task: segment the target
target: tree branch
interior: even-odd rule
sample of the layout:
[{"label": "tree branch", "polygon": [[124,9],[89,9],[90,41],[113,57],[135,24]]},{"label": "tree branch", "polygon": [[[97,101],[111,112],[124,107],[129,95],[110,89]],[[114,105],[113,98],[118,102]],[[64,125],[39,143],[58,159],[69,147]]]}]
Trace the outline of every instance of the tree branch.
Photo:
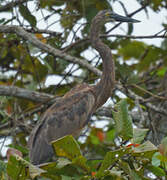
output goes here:
[{"label": "tree branch", "polygon": [[27,40],[34,45],[40,49],[53,55],[54,56],[65,59],[66,60],[73,63],[78,64],[87,69],[95,73],[95,74],[100,76],[101,75],[101,71],[100,71],[94,67],[89,64],[88,62],[83,59],[77,58],[63,52],[55,48],[54,48],[48,44],[45,44],[43,43],[39,40],[32,34],[25,31],[22,27],[16,26],[8,26],[0,25],[0,33],[15,33],[19,36]]},{"label": "tree branch", "polygon": [[33,102],[42,103],[51,99],[55,97],[52,95],[47,94],[43,93],[40,93],[38,92],[25,89],[16,87],[14,86],[6,86],[0,85],[0,95],[3,96],[12,96],[14,97],[21,98],[33,101]]},{"label": "tree branch", "polygon": [[[160,38],[159,39],[163,38],[167,38],[167,36],[165,35],[160,35],[154,34],[156,35],[139,36],[130,35],[114,34],[115,35],[111,34],[104,34],[100,35],[100,38],[106,38],[110,37],[123,38],[139,39],[154,39],[158,38],[156,39]],[[75,47],[77,47],[81,44],[84,45],[82,44],[90,43],[90,39],[88,38],[82,38],[84,39],[80,39],[69,45],[63,48],[63,52],[66,52]]]},{"label": "tree branch", "polygon": [[48,34],[52,36],[57,36],[62,34],[63,33],[52,31],[53,30],[41,29],[35,29],[37,28],[33,29],[26,29],[24,28],[25,31],[33,33],[41,33]]},{"label": "tree branch", "polygon": [[100,37],[111,37],[124,38],[139,39],[146,39],[161,38],[167,38],[167,36],[163,35],[153,35],[141,36],[127,35],[116,34],[114,35],[103,35]]}]

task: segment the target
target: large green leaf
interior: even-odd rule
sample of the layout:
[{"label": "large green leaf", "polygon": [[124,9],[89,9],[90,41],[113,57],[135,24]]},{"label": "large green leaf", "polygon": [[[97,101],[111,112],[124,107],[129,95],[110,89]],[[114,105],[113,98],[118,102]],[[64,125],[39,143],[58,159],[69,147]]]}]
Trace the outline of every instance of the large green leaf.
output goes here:
[{"label": "large green leaf", "polygon": [[[40,175],[45,172],[45,171],[41,169],[36,166],[33,165],[19,156],[17,155],[13,155],[15,156],[10,156],[7,166],[7,174],[14,180],[24,180],[28,178],[30,176],[32,178],[34,178]],[[27,166],[28,168],[29,166],[29,174],[28,171]]]},{"label": "large green leaf", "polygon": [[96,175],[96,177],[100,178],[101,177],[105,176],[107,172],[107,169],[111,166],[117,161],[125,154],[127,153],[128,149],[127,150],[123,149],[119,149],[121,150],[112,151],[108,152],[104,158],[104,160],[102,162],[101,166]]},{"label": "large green leaf", "polygon": [[165,176],[166,174],[164,170],[162,168],[154,166],[149,165],[145,167],[152,172],[154,174],[159,177],[159,176],[162,177],[160,176]]},{"label": "large green leaf", "polygon": [[145,129],[135,128],[133,130],[133,136],[132,143],[136,144],[140,144],[144,139],[149,129]]},{"label": "large green leaf", "polygon": [[9,176],[11,178],[15,180],[15,179],[22,180],[26,179],[27,176],[26,173],[27,175],[26,170],[26,164],[22,163],[22,161],[18,160],[17,160],[16,156],[10,156],[10,158],[7,165],[7,173]]},{"label": "large green leaf", "polygon": [[158,152],[155,152],[152,157],[152,165],[157,167],[160,166],[161,162],[160,158],[158,158],[163,156]]},{"label": "large green leaf", "polygon": [[153,154],[157,151],[157,147],[153,145],[150,141],[147,141],[145,142],[139,146],[138,146],[133,149],[133,153],[132,154],[136,156],[141,156],[142,153],[142,156],[148,158],[152,158]]},{"label": "large green leaf", "polygon": [[113,111],[113,116],[116,126],[116,130],[117,134],[125,140],[128,140],[133,137],[133,135],[132,120],[128,113],[127,104],[126,100],[124,99],[122,100],[118,103],[115,106],[115,111]]},{"label": "large green leaf", "polygon": [[54,149],[57,156],[60,156],[65,157],[71,160],[73,160],[73,159],[82,155],[81,152],[80,148],[77,142],[73,137],[72,135],[67,135],[69,136],[65,136],[57,140],[52,142],[52,145]]}]

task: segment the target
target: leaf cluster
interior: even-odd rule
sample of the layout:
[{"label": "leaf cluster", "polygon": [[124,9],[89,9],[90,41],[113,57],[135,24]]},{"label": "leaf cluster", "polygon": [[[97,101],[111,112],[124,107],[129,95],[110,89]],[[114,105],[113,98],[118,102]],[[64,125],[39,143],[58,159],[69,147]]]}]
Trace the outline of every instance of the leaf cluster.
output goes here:
[{"label": "leaf cluster", "polygon": [[[3,167],[7,167],[1,169],[1,177],[5,176],[6,172],[13,180],[42,177],[48,179],[64,180],[71,179],[107,179],[148,179],[145,173],[149,172],[153,174],[157,177],[166,177],[165,172],[167,167],[166,164],[166,139],[163,140],[161,144],[161,150],[159,150],[149,141],[143,141],[146,135],[148,130],[146,129],[132,128],[132,122],[128,114],[126,100],[123,100],[115,106],[117,113],[114,112],[114,119],[117,123],[119,119],[120,127],[116,124],[114,131],[111,128],[106,131],[94,127],[85,141],[81,143],[76,141],[71,135],[63,137],[57,140],[52,142],[52,144],[57,160],[54,162],[42,164],[38,167],[33,165],[17,155],[11,156],[7,164],[2,163]],[[128,124],[121,129],[120,128],[126,123]],[[115,144],[120,143],[119,146]],[[86,154],[86,148],[88,149]]]}]

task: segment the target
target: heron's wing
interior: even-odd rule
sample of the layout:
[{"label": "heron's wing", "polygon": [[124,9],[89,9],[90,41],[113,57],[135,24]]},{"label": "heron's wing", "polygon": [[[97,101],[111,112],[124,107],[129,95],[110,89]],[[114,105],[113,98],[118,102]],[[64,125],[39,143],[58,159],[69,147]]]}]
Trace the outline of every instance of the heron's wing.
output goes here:
[{"label": "heron's wing", "polygon": [[91,115],[95,102],[95,98],[93,94],[89,91],[85,91],[83,92],[79,92],[63,98],[59,101],[52,105],[44,114],[41,121],[36,127],[33,131],[30,137],[30,157],[31,161],[35,164],[40,164],[38,163],[46,162],[46,158],[47,159],[53,155],[53,151],[50,142],[66,135],[72,134],[73,136],[77,135],[88,121]]},{"label": "heron's wing", "polygon": [[81,93],[77,93],[73,95],[62,100],[62,103],[53,105],[46,113],[47,117],[50,117],[45,121],[46,125],[46,129],[47,133],[48,141],[51,141],[69,134],[71,134],[75,136],[78,135],[81,130],[87,123],[92,113],[92,111],[95,101],[95,99],[92,93],[89,93],[83,92]]}]

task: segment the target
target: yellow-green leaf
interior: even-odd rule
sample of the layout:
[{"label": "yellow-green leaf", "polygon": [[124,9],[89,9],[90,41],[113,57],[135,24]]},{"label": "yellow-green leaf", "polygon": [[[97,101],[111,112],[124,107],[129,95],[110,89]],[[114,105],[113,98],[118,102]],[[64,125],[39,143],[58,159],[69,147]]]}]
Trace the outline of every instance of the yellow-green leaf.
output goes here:
[{"label": "yellow-green leaf", "polygon": [[73,137],[72,135],[67,135],[69,136],[64,136],[64,137],[59,139],[55,141],[52,141],[52,145],[54,149],[57,156],[60,156],[65,157],[71,160],[77,157],[82,155],[81,152],[80,148],[77,142]]},{"label": "yellow-green leaf", "polygon": [[113,113],[113,117],[116,125],[116,130],[117,134],[123,138],[124,140],[128,140],[133,137],[133,133],[132,120],[128,113],[127,104],[126,100],[124,99],[122,100],[118,103],[117,103],[115,107],[115,111],[111,112]]}]

